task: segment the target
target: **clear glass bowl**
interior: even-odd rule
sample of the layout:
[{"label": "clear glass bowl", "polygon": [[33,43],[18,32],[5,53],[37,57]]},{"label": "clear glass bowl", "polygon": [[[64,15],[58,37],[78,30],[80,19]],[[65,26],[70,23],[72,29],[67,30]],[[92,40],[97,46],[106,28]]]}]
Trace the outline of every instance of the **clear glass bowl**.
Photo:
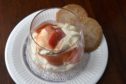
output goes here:
[{"label": "clear glass bowl", "polygon": [[[83,69],[84,65],[85,62],[83,61],[84,57],[84,49],[83,51],[84,45],[84,41],[82,26],[84,25],[80,24],[79,19],[75,14],[68,10],[61,8],[52,8],[48,9],[45,9],[40,11],[34,18],[31,23],[31,24],[30,28],[29,33],[30,31],[27,44],[26,53],[27,64],[28,64],[30,70],[37,76],[42,79],[50,81],[65,81],[70,79],[74,77]],[[49,23],[55,25],[59,24],[68,25],[74,26],[74,27],[78,33],[78,37],[79,37],[76,41],[61,49],[59,48],[51,49],[49,48],[44,45],[43,46],[39,43],[37,39],[40,32],[36,34],[37,28],[38,30],[41,26],[42,25],[46,23]],[[57,16],[60,10],[60,12],[65,12],[66,15],[67,13],[67,17],[58,17],[59,20],[57,20]],[[45,39],[45,40],[48,38],[40,38],[41,41]],[[45,53],[40,53],[42,52],[47,52]],[[70,36],[69,32],[68,35]],[[64,40],[63,40],[64,42],[66,41]],[[60,41],[59,44],[60,46]],[[67,35],[66,36],[67,38]]]}]

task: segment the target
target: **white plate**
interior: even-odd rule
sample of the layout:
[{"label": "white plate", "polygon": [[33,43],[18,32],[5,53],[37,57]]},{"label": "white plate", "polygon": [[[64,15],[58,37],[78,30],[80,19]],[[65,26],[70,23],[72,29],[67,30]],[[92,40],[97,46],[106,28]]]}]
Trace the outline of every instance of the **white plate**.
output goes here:
[{"label": "white plate", "polygon": [[7,41],[6,47],[5,50],[5,58],[6,66],[8,70],[9,73],[13,79],[17,84],[94,84],[99,80],[103,73],[106,67],[108,58],[108,50],[106,41],[104,35],[102,41],[100,45],[97,50],[96,50],[91,53],[89,53],[90,57],[89,61],[87,65],[81,74],[73,79],[65,82],[57,82],[59,83],[54,82],[50,82],[39,79],[39,78],[32,74],[26,66],[23,59],[22,52],[23,44],[26,39],[26,38],[28,35],[31,22],[33,18],[39,11],[36,12],[30,15],[25,18],[20,22],[19,22],[11,33]]}]

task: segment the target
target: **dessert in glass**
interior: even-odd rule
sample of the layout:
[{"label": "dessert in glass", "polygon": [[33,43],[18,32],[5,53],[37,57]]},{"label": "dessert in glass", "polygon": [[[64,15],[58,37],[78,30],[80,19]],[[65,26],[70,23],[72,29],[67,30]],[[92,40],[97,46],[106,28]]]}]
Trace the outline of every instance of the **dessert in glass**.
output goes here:
[{"label": "dessert in glass", "polygon": [[[79,18],[74,14],[70,11],[62,8],[49,8],[51,9],[46,9],[39,12],[34,18],[31,23],[30,29],[30,33],[28,38],[27,49],[27,62],[30,69],[34,74],[40,78],[50,81],[64,81],[68,80],[72,78],[79,73],[82,68],[80,69],[78,68],[82,67],[81,64],[81,60],[83,56],[84,58],[84,52],[83,48],[84,46],[83,37],[82,26],[79,22]],[[56,18],[56,14],[59,10],[63,10],[69,14],[69,15],[73,17],[65,19],[62,21],[57,21]]]}]

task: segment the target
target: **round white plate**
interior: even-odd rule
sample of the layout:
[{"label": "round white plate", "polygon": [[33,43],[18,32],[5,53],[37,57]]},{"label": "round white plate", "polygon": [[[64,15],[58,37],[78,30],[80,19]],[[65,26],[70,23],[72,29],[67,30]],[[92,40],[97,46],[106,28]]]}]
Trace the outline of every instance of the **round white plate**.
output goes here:
[{"label": "round white plate", "polygon": [[25,18],[20,22],[18,23],[11,33],[7,41],[5,51],[5,58],[6,66],[8,70],[9,73],[13,79],[17,84],[94,84],[99,80],[103,73],[106,67],[108,58],[108,50],[106,41],[104,35],[102,41],[100,45],[97,50],[94,51],[90,53],[89,52],[90,58],[87,65],[83,71],[80,75],[71,80],[69,80],[65,82],[51,82],[45,81],[37,77],[31,73],[25,64],[23,58],[22,53],[22,49],[27,36],[28,36],[30,25],[33,18],[39,11],[36,12],[30,15]]}]

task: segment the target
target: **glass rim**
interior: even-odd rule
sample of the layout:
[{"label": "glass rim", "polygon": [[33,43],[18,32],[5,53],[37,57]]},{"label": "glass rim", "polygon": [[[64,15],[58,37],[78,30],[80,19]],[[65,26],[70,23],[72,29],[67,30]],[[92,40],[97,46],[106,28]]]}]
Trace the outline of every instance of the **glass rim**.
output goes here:
[{"label": "glass rim", "polygon": [[[80,18],[75,14],[71,11],[67,9],[58,7],[52,7],[54,8],[49,8],[40,10],[34,17],[31,22],[30,29],[30,36],[37,46],[39,46],[39,47],[48,51],[52,51],[52,50],[51,50],[39,45],[34,39],[33,34],[32,36],[33,32],[32,34],[32,29],[33,23],[36,17],[43,12],[50,9],[57,9],[55,8],[60,9],[62,9],[67,11],[72,14],[76,17],[77,17],[78,21],[80,21]],[[78,44],[81,38],[81,36],[80,36],[80,38],[73,44],[67,49],[63,51],[61,50],[59,50],[61,52],[55,53],[57,54],[65,51],[72,47],[76,44]],[[83,31],[79,31],[79,35],[82,35],[81,34],[82,32]],[[57,52],[58,50],[53,50],[55,52]],[[81,30],[83,29],[81,28],[80,28]]]}]

